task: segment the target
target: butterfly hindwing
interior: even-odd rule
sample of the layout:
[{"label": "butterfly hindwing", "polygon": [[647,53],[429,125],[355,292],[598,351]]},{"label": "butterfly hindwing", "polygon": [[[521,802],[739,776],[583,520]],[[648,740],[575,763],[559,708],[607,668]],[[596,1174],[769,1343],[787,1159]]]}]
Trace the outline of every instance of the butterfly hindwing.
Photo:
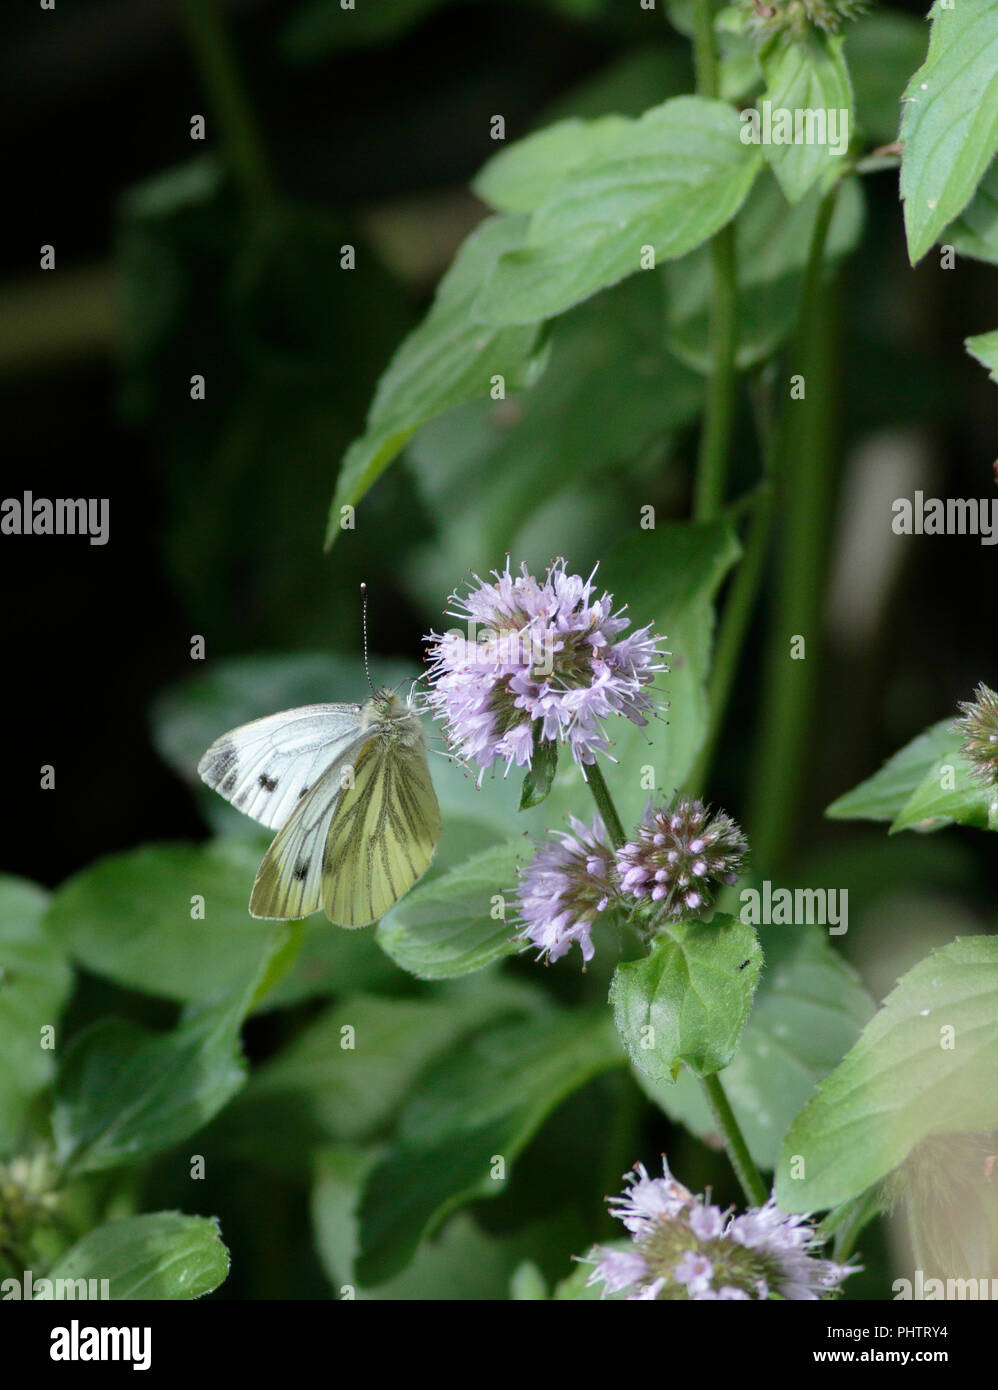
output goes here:
[{"label": "butterfly hindwing", "polygon": [[360,927],[378,920],[422,876],[431,861],[441,830],[440,814],[421,739],[415,746],[376,738],[362,749],[355,763],[353,787],[346,793],[331,822],[322,880],[322,905],[329,920],[345,927]]},{"label": "butterfly hindwing", "polygon": [[202,758],[198,770],[204,781],[240,810],[268,828],[280,829],[342,751],[356,741],[361,725],[361,706],[354,704],[320,704],[296,708],[245,724],[215,741]]},{"label": "butterfly hindwing", "polygon": [[250,901],[250,914],[259,918],[290,920],[306,916],[322,906],[323,861],[332,821],[349,789],[353,774],[347,772],[365,745],[374,742],[368,733],[355,736],[303,798],[270,846],[257,874]]}]

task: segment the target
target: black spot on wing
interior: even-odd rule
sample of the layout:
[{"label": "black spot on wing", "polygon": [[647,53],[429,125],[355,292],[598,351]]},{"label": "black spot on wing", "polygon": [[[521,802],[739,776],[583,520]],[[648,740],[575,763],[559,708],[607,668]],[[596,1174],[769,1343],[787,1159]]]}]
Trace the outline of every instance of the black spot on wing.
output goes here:
[{"label": "black spot on wing", "polygon": [[216,783],[220,782],[233,768],[237,760],[237,752],[233,744],[227,741],[219,743],[212,754],[207,770]]},{"label": "black spot on wing", "polygon": [[259,785],[267,792],[272,792],[277,788],[278,782],[276,778],[271,778],[264,774],[260,774],[258,781]]},{"label": "black spot on wing", "polygon": [[306,861],[296,865],[294,872],[294,877],[296,881],[303,882],[307,878],[309,870],[309,863]]},{"label": "black spot on wing", "polygon": [[299,800],[306,795],[309,790],[309,786],[305,785],[301,789],[298,794],[298,798]]},{"label": "black spot on wing", "polygon": [[239,778],[239,773],[237,768],[233,768],[218,785],[219,791],[224,795],[230,795],[235,789],[238,784]]}]

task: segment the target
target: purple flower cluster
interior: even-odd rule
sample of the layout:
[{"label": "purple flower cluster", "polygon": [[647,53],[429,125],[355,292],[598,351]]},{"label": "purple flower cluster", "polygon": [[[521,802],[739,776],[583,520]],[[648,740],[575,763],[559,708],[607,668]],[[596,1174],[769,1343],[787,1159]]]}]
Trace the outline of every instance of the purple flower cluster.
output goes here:
[{"label": "purple flower cluster", "polygon": [[672,1178],[663,1160],[664,1177],[651,1180],[642,1164],[626,1177],[628,1191],[610,1200],[613,1212],[632,1236],[630,1248],[596,1247],[588,1258],[595,1265],[588,1284],[602,1284],[605,1294],[621,1295],[627,1300],[765,1300],[775,1296],[789,1300],[814,1300],[831,1294],[857,1268],[822,1259],[814,1253],[822,1242],[806,1216],[783,1213],[772,1200],[737,1217],[695,1196]]},{"label": "purple flower cluster", "polygon": [[593,957],[591,930],[597,916],[611,904],[629,913],[644,900],[653,908],[650,925],[691,914],[701,915],[711,907],[719,883],[734,884],[744,859],[747,841],[737,825],[724,814],[711,815],[701,802],[678,796],[668,808],[648,808],[632,840],[615,853],[609,845],[602,820],[597,816],[588,828],[572,816],[571,831],[551,834],[520,874],[517,909],[523,939],[538,947],[542,955],[553,962],[566,953],[574,941],[579,943],[585,962]]},{"label": "purple flower cluster", "polygon": [[607,846],[604,825],[598,815],[588,828],[573,816],[570,820],[571,832],[555,832],[550,836],[521,876],[518,905],[524,938],[532,942],[549,961],[556,961],[569,950],[574,941],[579,945],[584,961],[589,962],[595,952],[590,933],[597,917],[615,895],[613,851]]},{"label": "purple flower cluster", "polygon": [[686,797],[678,797],[671,807],[658,809],[649,806],[633,840],[622,847],[617,858],[621,890],[639,898],[648,898],[661,906],[663,917],[679,918],[686,912],[698,912],[710,907],[718,883],[733,885],[737,880],[748,844],[737,824],[724,814],[711,815],[702,802]]},{"label": "purple flower cluster", "polygon": [[467,623],[470,630],[428,634],[431,686],[427,699],[435,717],[443,719],[449,742],[458,756],[484,770],[497,761],[521,767],[531,766],[535,734],[543,741],[567,743],[578,764],[590,764],[611,746],[601,722],[616,714],[643,726],[654,706],[647,688],[665,666],[659,638],[651,635],[650,625],[622,637],[631,620],[613,612],[613,599],[606,593],[596,599],[593,580],[566,573],[564,560],[557,560],[541,584],[523,566],[519,575],[511,574],[508,563],[492,584],[477,577],[466,595],[452,594],[449,615]]}]

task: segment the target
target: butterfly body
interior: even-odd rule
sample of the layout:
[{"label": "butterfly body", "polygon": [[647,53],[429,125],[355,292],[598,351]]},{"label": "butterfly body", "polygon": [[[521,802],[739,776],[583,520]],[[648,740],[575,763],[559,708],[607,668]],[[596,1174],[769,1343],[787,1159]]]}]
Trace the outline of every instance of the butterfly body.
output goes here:
[{"label": "butterfly body", "polygon": [[416,710],[390,690],[379,687],[365,703],[302,706],[237,728],[213,743],[198,765],[201,778],[239,809],[278,832],[259,869],[249,904],[254,917],[282,920],[298,919],[322,908],[331,922],[347,927],[361,927],[377,920],[424,874],[440,836],[440,813],[428,769],[423,731]]}]

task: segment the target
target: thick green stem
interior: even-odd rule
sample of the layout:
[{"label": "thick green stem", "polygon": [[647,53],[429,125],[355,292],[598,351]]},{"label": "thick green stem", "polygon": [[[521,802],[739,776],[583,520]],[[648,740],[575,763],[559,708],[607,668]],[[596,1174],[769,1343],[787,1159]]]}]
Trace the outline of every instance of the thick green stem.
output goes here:
[{"label": "thick green stem", "polygon": [[226,166],[248,202],[263,203],[273,200],[275,190],[263,144],[237,62],[229,32],[217,0],[178,0],[194,58],[201,80],[221,129]]},{"label": "thick green stem", "polygon": [[780,867],[795,823],[813,695],[822,599],[821,584],[828,531],[832,478],[832,382],[834,363],[831,349],[830,298],[822,279],[824,253],[837,192],[837,184],[823,198],[813,234],[800,303],[799,320],[789,363],[791,376],[803,379],[804,399],[785,399],[774,450],[773,474],[782,526],[782,541],[764,673],[760,738],[757,742],[748,825],[754,860],[772,874]]},{"label": "thick green stem", "polygon": [[768,550],[773,510],[773,489],[765,484],[758,496],[740,564],[731,585],[718,632],[707,689],[708,695],[709,722],[703,745],[684,785],[684,790],[691,795],[701,795],[710,773],[737,671],[745,637],[758,593]]},{"label": "thick green stem", "polygon": [[586,768],[586,780],[602,819],[612,846],[618,850],[626,841],[626,836],[621,822],[598,764],[594,763]]},{"label": "thick green stem", "polygon": [[699,1079],[715,1122],[724,1141],[727,1154],[744,1193],[750,1204],[760,1206],[766,1202],[769,1193],[749,1151],[743,1135],[732,1111],[720,1079],[716,1073]]},{"label": "thick green stem", "polygon": [[719,74],[717,48],[713,30],[713,9],[711,0],[694,0],[693,9],[694,37],[694,56],[697,90],[700,95],[710,98],[717,98],[719,90]]},{"label": "thick green stem", "polygon": [[730,223],[716,234],[711,243],[712,273],[711,338],[712,367],[699,453],[693,512],[696,519],[706,520],[715,517],[723,506],[734,409],[736,375],[737,305],[734,225]]},{"label": "thick green stem", "polygon": [[[703,520],[715,517],[723,507],[734,409],[736,376],[737,308],[736,252],[734,226],[730,223],[715,235],[710,245],[712,286],[710,329],[711,373],[700,443],[693,508],[694,518]],[[719,94],[719,69],[711,0],[694,0],[694,51],[697,91],[702,96],[716,100]]]}]

